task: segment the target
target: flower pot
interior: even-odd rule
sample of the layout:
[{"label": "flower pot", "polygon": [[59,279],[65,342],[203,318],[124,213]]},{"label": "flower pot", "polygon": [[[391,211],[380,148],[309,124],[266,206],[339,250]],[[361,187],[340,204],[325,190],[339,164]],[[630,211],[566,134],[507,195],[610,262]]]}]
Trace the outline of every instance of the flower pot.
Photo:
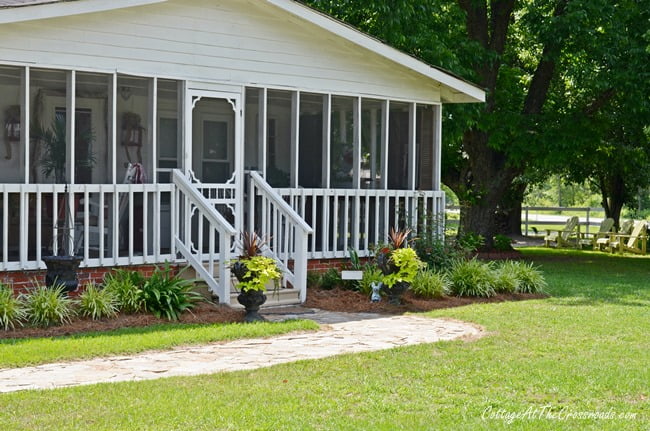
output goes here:
[{"label": "flower pot", "polygon": [[245,322],[250,322],[265,321],[266,319],[262,316],[259,313],[260,306],[266,302],[267,298],[263,291],[256,290],[249,290],[245,291],[242,291],[237,297],[238,302],[245,307],[246,314],[244,318]]},{"label": "flower pot", "polygon": [[382,291],[387,295],[388,299],[388,303],[392,305],[401,305],[401,298],[405,292],[410,288],[410,284],[406,282],[397,282],[390,288],[384,285],[382,287]]},{"label": "flower pot", "polygon": [[59,285],[63,285],[65,292],[71,292],[76,290],[79,283],[77,271],[83,258],[78,256],[43,256],[42,260],[45,264],[47,268],[45,279],[45,283],[47,287],[53,287]]}]

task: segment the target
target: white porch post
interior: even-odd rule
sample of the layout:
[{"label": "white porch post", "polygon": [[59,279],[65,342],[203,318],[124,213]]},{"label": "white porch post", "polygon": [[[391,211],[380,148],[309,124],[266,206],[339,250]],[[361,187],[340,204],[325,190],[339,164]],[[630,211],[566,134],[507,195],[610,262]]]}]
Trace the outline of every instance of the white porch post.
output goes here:
[{"label": "white porch post", "polygon": [[148,144],[151,149],[151,166],[147,168],[152,174],[151,182],[157,183],[157,177],[156,172],[158,164],[157,141],[158,93],[158,83],[157,76],[149,80],[149,100],[148,102],[150,107],[148,119]]},{"label": "white porch post", "polygon": [[67,72],[67,89],[66,93],[67,97],[66,104],[66,137],[67,143],[66,154],[66,181],[70,184],[75,184],[74,168],[75,156],[75,134],[76,112],[76,72],[74,70]]},{"label": "white porch post", "polygon": [[30,90],[30,67],[26,67],[22,69],[21,84],[21,123],[20,127],[21,133],[21,139],[20,144],[24,151],[25,156],[24,163],[24,183],[29,185],[30,181],[29,175],[30,173],[30,116],[31,111],[30,106]]},{"label": "white porch post", "polygon": [[111,77],[108,106],[109,136],[111,172],[111,181],[113,184],[117,183],[117,74],[113,73]]},{"label": "white porch post", "polygon": [[331,158],[331,104],[332,98],[330,93],[323,96],[323,138],[322,161],[322,183],[324,188],[330,188],[330,176],[331,168],[330,170]]},{"label": "white porch post", "polygon": [[192,115],[193,103],[192,96],[188,88],[188,84],[186,81],[183,90],[184,95],[183,100],[184,101],[182,110],[183,114],[183,121],[184,127],[182,127],[183,157],[182,167],[185,174],[187,175],[192,168]]},{"label": "white porch post", "polygon": [[409,131],[408,140],[409,138],[408,147],[408,190],[415,190],[416,180],[416,156],[417,118],[417,105],[414,103],[409,103]]},{"label": "white porch post", "polygon": [[290,186],[294,188],[298,188],[299,168],[299,144],[300,102],[300,93],[296,91],[292,92],[291,126],[291,163],[290,182]]},{"label": "white porch post", "polygon": [[388,188],[388,156],[389,134],[390,103],[389,99],[382,102],[382,117],[381,140],[381,184],[380,188],[384,190]]},{"label": "white porch post", "polygon": [[358,189],[360,188],[361,154],[361,133],[362,129],[361,124],[362,113],[361,112],[361,98],[359,97],[354,98],[353,111],[353,128],[354,132],[353,141],[353,188]]},{"label": "white porch post", "polygon": [[260,132],[258,138],[258,155],[259,153],[258,170],[262,173],[262,177],[266,179],[267,161],[267,141],[268,129],[267,113],[268,109],[267,106],[268,92],[267,88],[259,88],[258,98],[259,102],[258,107],[258,129]]},{"label": "white porch post", "polygon": [[232,107],[234,112],[235,122],[234,138],[235,156],[235,172],[236,194],[236,199],[235,230],[240,233],[243,230],[244,204],[244,170],[245,166],[244,153],[245,146],[243,140],[243,111],[242,106],[245,100],[244,88],[242,87],[239,100],[232,100]]},{"label": "white porch post", "polygon": [[433,135],[434,141],[434,164],[435,170],[433,176],[433,190],[440,190],[441,186],[441,163],[442,131],[442,105],[436,105],[433,107],[434,123],[434,131]]}]

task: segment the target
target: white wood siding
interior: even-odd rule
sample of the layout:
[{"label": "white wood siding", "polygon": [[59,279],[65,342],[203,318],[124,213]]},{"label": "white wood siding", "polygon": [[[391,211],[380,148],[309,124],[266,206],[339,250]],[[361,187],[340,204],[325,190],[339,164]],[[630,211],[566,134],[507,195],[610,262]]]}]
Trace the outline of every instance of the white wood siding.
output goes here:
[{"label": "white wood siding", "polygon": [[105,12],[19,23],[0,25],[0,62],[13,62],[69,68],[101,70],[175,78],[301,89],[311,91],[356,94],[379,97],[427,102],[440,101],[440,92],[435,82],[379,56],[337,36],[264,3],[252,0],[193,1],[171,0],[169,2]]}]

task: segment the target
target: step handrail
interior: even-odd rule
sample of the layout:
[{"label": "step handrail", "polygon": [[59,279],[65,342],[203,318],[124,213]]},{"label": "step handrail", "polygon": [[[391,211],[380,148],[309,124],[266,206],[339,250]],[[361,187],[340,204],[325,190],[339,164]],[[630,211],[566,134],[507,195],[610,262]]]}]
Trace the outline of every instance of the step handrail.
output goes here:
[{"label": "step handrail", "polygon": [[[204,280],[209,287],[219,298],[220,303],[230,304],[230,256],[233,240],[237,233],[235,229],[180,170],[174,169],[172,173],[172,182],[176,186],[178,195],[185,194],[185,204],[184,219],[180,220],[180,204],[175,213],[176,222],[172,224],[175,247],[195,270],[198,276]],[[194,207],[198,212],[219,234],[219,245],[218,262],[215,258],[215,244],[211,237],[209,242],[208,259],[208,271],[204,266],[202,247],[202,220],[201,218],[197,234],[199,239],[199,249],[196,253],[192,249],[192,238],[191,218],[194,211],[190,206]],[[215,263],[218,268],[219,282],[215,280],[212,274]],[[184,235],[180,235],[181,230]]]},{"label": "step handrail", "polygon": [[[301,302],[306,301],[306,288],[308,249],[308,236],[313,233],[313,229],[303,219],[265,180],[258,172],[253,171],[249,173],[250,178],[249,199],[249,230],[255,230],[255,218],[260,216],[262,228],[261,235],[269,235],[267,246],[274,259],[279,262],[284,274],[284,279],[292,284],[294,288],[298,290]],[[260,207],[256,208],[258,197]]]},{"label": "step handrail", "polygon": [[254,181],[257,188],[262,189],[265,193],[267,198],[280,208],[285,215],[290,218],[292,222],[302,229],[305,234],[313,234],[313,229],[304,220],[266,181],[257,171],[249,171],[250,176]]}]

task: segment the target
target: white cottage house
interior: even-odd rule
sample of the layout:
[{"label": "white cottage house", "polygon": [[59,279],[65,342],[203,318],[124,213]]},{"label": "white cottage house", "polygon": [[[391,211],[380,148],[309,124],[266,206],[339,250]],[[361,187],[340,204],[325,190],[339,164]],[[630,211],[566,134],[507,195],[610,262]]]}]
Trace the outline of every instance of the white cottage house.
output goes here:
[{"label": "white cottage house", "polygon": [[[284,285],[295,301],[304,301],[308,261],[346,257],[351,248],[366,256],[372,244],[384,241],[389,226],[419,226],[443,211],[444,195],[440,188],[441,104],[484,102],[485,92],[471,84],[402,53],[338,21],[291,0],[0,0],[0,120],[4,126],[0,146],[0,281],[20,283],[42,275],[42,257],[65,248],[83,257],[82,267],[88,277],[100,277],[105,270],[122,265],[151,265],[167,261],[191,264],[222,302],[229,303],[230,276],[228,267],[239,231],[252,229],[272,237],[269,251],[285,269]],[[55,240],[67,231],[64,242]]]}]

